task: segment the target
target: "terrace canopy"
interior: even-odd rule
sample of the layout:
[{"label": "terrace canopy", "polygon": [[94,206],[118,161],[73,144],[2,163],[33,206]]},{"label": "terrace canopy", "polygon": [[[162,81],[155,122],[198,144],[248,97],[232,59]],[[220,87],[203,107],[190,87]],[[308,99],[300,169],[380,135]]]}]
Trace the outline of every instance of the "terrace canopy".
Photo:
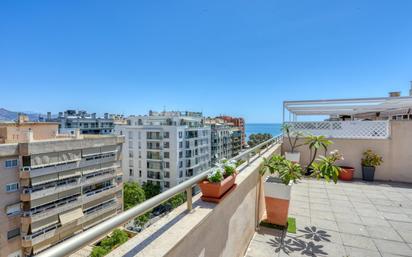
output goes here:
[{"label": "terrace canopy", "polygon": [[408,114],[412,107],[412,96],[407,96],[403,97],[391,97],[369,98],[338,99],[311,100],[295,101],[283,101],[283,121],[285,121],[287,111],[289,114],[289,121],[296,121],[297,116],[317,116],[326,115],[332,117],[348,116],[352,117],[370,113],[378,113],[389,116],[394,112],[398,115],[403,113]]}]

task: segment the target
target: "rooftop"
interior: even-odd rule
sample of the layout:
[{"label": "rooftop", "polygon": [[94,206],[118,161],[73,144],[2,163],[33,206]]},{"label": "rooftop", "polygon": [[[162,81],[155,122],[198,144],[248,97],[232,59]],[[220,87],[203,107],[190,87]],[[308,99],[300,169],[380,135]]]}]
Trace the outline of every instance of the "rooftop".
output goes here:
[{"label": "rooftop", "polygon": [[292,187],[292,197],[289,216],[296,218],[297,234],[270,228],[260,227],[255,234],[245,256],[249,257],[264,256],[337,256],[363,257],[386,256],[412,256],[412,184],[384,182],[371,182],[355,181],[348,183],[339,181],[337,185],[316,180],[306,179]]}]

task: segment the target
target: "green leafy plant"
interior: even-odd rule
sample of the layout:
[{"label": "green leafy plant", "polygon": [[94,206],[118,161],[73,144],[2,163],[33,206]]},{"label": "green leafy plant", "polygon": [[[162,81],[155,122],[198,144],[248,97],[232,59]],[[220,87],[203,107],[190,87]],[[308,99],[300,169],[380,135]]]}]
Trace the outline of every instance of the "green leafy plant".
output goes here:
[{"label": "green leafy plant", "polygon": [[91,255],[93,257],[101,257],[105,255],[118,246],[124,243],[129,239],[128,234],[124,231],[119,229],[115,229],[110,236],[109,236],[105,238],[101,241],[99,246],[94,246]]},{"label": "green leafy plant", "polygon": [[215,167],[212,171],[207,177],[207,180],[212,183],[217,183],[223,181],[224,177],[224,173],[223,169],[219,167]]},{"label": "green leafy plant", "polygon": [[226,177],[229,176],[234,175],[232,174],[236,173],[236,169],[237,165],[236,161],[232,160],[233,161],[229,161],[225,159],[223,159],[220,164],[221,168],[222,166],[225,172],[224,174]]},{"label": "green leafy plant", "polygon": [[290,152],[293,153],[294,153],[296,149],[306,144],[306,142],[304,143],[298,144],[299,139],[301,139],[304,135],[302,132],[298,131],[292,131],[292,126],[288,124],[284,123],[281,128],[283,132],[284,135],[286,135],[288,141],[290,146]]},{"label": "green leafy plant", "polygon": [[285,159],[284,156],[276,155],[269,158],[264,158],[261,167],[259,171],[262,176],[267,173],[273,174],[277,173],[283,184],[288,185],[290,181],[297,182],[302,176],[302,169],[300,165]]},{"label": "green leafy plant", "polygon": [[320,156],[317,160],[317,161],[312,163],[311,166],[312,172],[311,176],[313,176],[317,178],[317,179],[324,178],[328,183],[331,179],[336,183],[337,183],[339,174],[340,173],[342,169],[334,163],[339,160],[343,160],[343,156],[336,150],[334,150],[327,156]]},{"label": "green leafy plant", "polygon": [[310,152],[310,161],[307,167],[307,171],[308,171],[312,168],[312,164],[315,160],[320,149],[323,149],[326,156],[328,147],[329,146],[334,143],[333,142],[329,140],[324,136],[315,136],[311,135],[307,137],[305,144],[307,144],[309,148]]},{"label": "green leafy plant", "polygon": [[375,153],[370,149],[369,149],[363,153],[363,157],[361,161],[362,166],[368,166],[375,167],[379,166],[383,163],[383,159],[382,157]]}]

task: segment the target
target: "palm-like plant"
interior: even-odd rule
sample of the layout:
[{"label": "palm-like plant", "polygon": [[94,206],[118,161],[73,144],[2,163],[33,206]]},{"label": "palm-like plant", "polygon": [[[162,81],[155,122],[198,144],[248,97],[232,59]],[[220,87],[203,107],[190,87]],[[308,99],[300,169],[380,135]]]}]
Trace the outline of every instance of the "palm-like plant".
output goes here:
[{"label": "palm-like plant", "polygon": [[315,160],[319,150],[321,149],[325,150],[324,151],[326,157],[328,146],[329,146],[334,143],[333,142],[329,140],[324,136],[315,136],[311,135],[307,137],[306,144],[308,145],[310,152],[310,161],[307,167],[307,173],[311,168],[312,164]]}]

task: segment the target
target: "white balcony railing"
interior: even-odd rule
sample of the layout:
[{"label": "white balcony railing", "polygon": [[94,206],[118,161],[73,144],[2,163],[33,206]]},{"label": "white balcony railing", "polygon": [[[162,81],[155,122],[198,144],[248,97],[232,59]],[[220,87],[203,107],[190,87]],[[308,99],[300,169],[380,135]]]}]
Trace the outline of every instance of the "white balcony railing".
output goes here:
[{"label": "white balcony railing", "polygon": [[318,136],[322,135],[329,138],[361,139],[386,139],[390,137],[390,125],[389,121],[322,121],[320,122],[287,122],[286,124],[290,125],[292,131],[296,131],[301,132],[306,135],[313,135]]}]

